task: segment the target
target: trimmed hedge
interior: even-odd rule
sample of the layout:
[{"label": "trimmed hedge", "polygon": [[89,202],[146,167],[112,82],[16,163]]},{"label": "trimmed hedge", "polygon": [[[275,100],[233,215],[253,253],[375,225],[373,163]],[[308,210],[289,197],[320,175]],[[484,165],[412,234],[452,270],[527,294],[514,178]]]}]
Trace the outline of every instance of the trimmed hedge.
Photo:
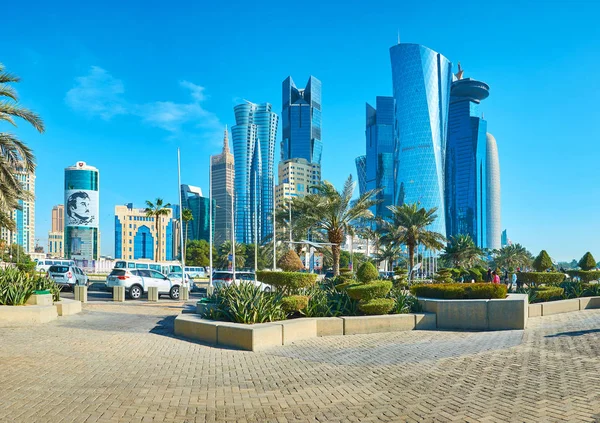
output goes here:
[{"label": "trimmed hedge", "polygon": [[367,315],[382,315],[387,314],[391,311],[395,304],[395,300],[391,298],[376,298],[378,299],[373,299],[367,302],[360,302],[358,307],[361,311]]},{"label": "trimmed hedge", "polygon": [[281,305],[283,309],[286,313],[293,313],[307,308],[308,304],[309,298],[308,296],[298,295],[294,295],[290,296],[286,296],[281,299]]},{"label": "trimmed hedge", "polygon": [[346,291],[350,297],[355,300],[361,300],[366,302],[375,298],[385,297],[390,291],[393,285],[391,281],[374,281],[365,284],[361,284],[347,288]]},{"label": "trimmed hedge", "polygon": [[351,281],[346,282],[335,285],[335,289],[338,291],[341,291],[346,289],[349,287],[359,285],[356,281],[351,280]]},{"label": "trimmed hedge", "polygon": [[300,270],[304,268],[304,266],[300,258],[294,249],[290,249],[280,258],[277,264],[279,268],[286,272],[295,272]]},{"label": "trimmed hedge", "polygon": [[532,283],[537,284],[551,284],[555,285],[559,284],[564,281],[566,275],[562,273],[552,272],[521,272],[517,274],[517,276],[519,281],[528,284]]},{"label": "trimmed hedge", "polygon": [[507,293],[507,288],[505,284],[482,283],[461,283],[445,284],[421,284],[415,285],[410,288],[410,292],[415,296],[420,297],[438,299],[498,299],[505,298]]},{"label": "trimmed hedge", "polygon": [[564,288],[549,286],[541,286],[532,290],[536,293],[535,300],[541,302],[556,300],[561,300],[564,292]]},{"label": "trimmed hedge", "polygon": [[357,279],[361,282],[366,283],[372,281],[377,280],[379,276],[379,272],[378,272],[376,267],[370,262],[364,262],[359,268],[357,272]]},{"label": "trimmed hedge", "polygon": [[289,272],[259,271],[257,273],[257,278],[259,281],[285,291],[294,290],[308,287],[314,285],[317,279],[317,275],[309,273]]},{"label": "trimmed hedge", "polygon": [[580,278],[582,282],[586,283],[595,280],[600,280],[600,271],[592,271],[574,270],[570,270],[566,272],[572,277],[578,277]]}]

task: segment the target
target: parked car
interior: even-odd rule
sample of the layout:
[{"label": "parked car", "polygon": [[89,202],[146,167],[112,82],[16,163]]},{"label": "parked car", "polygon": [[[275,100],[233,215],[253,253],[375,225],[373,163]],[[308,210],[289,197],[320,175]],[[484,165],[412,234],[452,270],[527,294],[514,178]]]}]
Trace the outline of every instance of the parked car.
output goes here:
[{"label": "parked car", "polygon": [[163,274],[155,270],[147,269],[113,269],[107,278],[107,286],[111,291],[114,287],[123,286],[128,296],[132,299],[139,299],[143,294],[147,294],[149,287],[158,287],[159,296],[168,294],[171,299],[179,299],[181,279],[173,281]]},{"label": "parked car", "polygon": [[[254,284],[259,287],[262,291],[269,292],[273,289],[271,286],[266,284],[259,281],[255,281],[255,276],[253,272],[236,272],[235,284],[246,283],[250,283]],[[218,288],[231,285],[233,282],[233,272],[229,271],[217,271],[213,274],[212,283],[212,287]]]},{"label": "parked car", "polygon": [[89,286],[89,278],[81,269],[73,265],[51,265],[48,269],[48,276],[63,289],[67,288],[73,290],[75,285]]},{"label": "parked car", "polygon": [[[182,276],[181,272],[172,272],[167,275],[167,276],[173,283],[177,284],[182,285],[181,282]],[[186,283],[182,286],[186,286],[190,288],[190,292],[196,290],[195,285],[191,276],[186,272],[185,277]]]}]

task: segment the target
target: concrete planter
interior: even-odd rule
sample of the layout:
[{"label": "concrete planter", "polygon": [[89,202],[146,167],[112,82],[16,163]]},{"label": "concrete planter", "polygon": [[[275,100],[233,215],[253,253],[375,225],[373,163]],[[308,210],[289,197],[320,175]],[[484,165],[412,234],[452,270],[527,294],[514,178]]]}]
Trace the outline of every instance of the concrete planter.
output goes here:
[{"label": "concrete planter", "polygon": [[529,304],[528,309],[528,313],[529,317],[537,317],[576,311],[588,309],[595,309],[600,308],[600,296],[596,296],[594,297],[583,297],[572,299]]},{"label": "concrete planter", "polygon": [[440,329],[469,330],[506,330],[523,329],[527,326],[528,310],[528,297],[524,294],[509,294],[506,299],[472,300],[451,300],[418,298],[425,311],[435,313],[437,321],[436,326]]},{"label": "concrete planter", "polygon": [[33,293],[29,298],[25,304],[32,305],[47,306],[51,306],[53,302],[52,299],[52,294],[48,293],[38,294]]},{"label": "concrete planter", "polygon": [[0,327],[14,327],[29,326],[49,322],[57,319],[58,315],[56,306],[52,305],[26,305],[22,306],[0,306]]},{"label": "concrete planter", "polygon": [[68,299],[61,299],[63,300],[53,303],[56,307],[59,316],[64,316],[76,314],[82,312],[82,302]]},{"label": "concrete planter", "polygon": [[201,315],[210,311],[216,309],[217,305],[216,303],[212,303],[208,302],[198,301],[196,305],[196,313],[200,315]]}]

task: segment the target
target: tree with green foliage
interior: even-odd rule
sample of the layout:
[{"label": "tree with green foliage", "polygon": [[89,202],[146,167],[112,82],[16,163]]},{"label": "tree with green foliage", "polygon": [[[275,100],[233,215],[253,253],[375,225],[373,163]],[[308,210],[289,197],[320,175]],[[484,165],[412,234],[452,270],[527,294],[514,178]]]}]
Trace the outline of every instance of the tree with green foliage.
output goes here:
[{"label": "tree with green foliage", "polygon": [[[189,222],[193,220],[193,214],[191,210],[185,207],[182,211],[182,215],[181,217],[184,224],[184,251],[186,247],[187,248]],[[184,255],[187,257],[187,253]],[[179,218],[178,215],[177,218]],[[186,260],[187,263],[187,258]]]},{"label": "tree with green foliage", "polygon": [[0,253],[0,258],[5,262],[10,263],[14,263],[18,269],[25,271],[34,271],[36,264],[26,252],[22,246],[15,243],[16,244],[11,244],[8,248],[4,247]]},{"label": "tree with green foliage", "polygon": [[[193,241],[188,241],[186,249],[186,257],[185,262],[187,266],[209,266],[210,262],[210,247],[209,243],[205,240],[191,240]],[[217,257],[217,250],[213,245],[213,257]]]},{"label": "tree with green foliage", "polygon": [[535,270],[539,272],[543,272],[553,267],[552,259],[551,258],[546,251],[547,250],[542,250],[534,260],[532,264],[532,266]]},{"label": "tree with green foliage", "polygon": [[[219,247],[216,262],[216,267],[220,269],[227,269],[230,263],[229,259],[229,255],[232,254],[231,241],[226,241]],[[246,261],[246,248],[244,244],[239,243],[235,242],[235,254],[236,268],[244,268]]]},{"label": "tree with green foliage", "polygon": [[533,259],[532,254],[520,244],[512,244],[492,251],[494,266],[506,269],[515,269],[518,267],[525,267],[529,265]]},{"label": "tree with green foliage", "polygon": [[294,250],[290,249],[280,258],[277,264],[279,268],[286,272],[296,272],[303,269],[304,267],[303,263],[298,255]]},{"label": "tree with green foliage", "polygon": [[451,237],[442,255],[443,258],[448,260],[456,267],[460,267],[469,268],[480,262],[483,255],[483,250],[475,245],[472,239],[469,235],[464,235],[461,234]]},{"label": "tree with green foliage", "polygon": [[594,258],[590,252],[586,252],[583,257],[582,257],[578,263],[579,266],[582,270],[587,271],[591,270],[596,268],[596,262]]},{"label": "tree with green foliage", "polygon": [[245,267],[248,268],[254,269],[255,263],[255,254],[257,251],[257,258],[256,263],[258,269],[266,269],[272,267],[273,256],[272,244],[258,245],[257,249],[254,244],[246,244],[246,256]]},{"label": "tree with green foliage", "polygon": [[357,277],[358,281],[365,283],[379,279],[379,273],[377,269],[373,264],[369,262],[364,262],[358,269],[357,273]]},{"label": "tree with green foliage", "polygon": [[[19,207],[19,200],[29,199],[31,195],[23,186],[17,177],[17,172],[32,172],[36,169],[35,158],[30,148],[13,134],[8,132],[0,132],[0,227],[11,231],[15,230],[15,222],[11,217],[11,212]],[[28,109],[21,106],[16,90],[10,84],[21,82],[19,77],[6,71],[4,66],[0,63],[0,122],[7,122],[15,127],[17,126],[14,118],[20,118],[31,124],[40,133],[44,133],[44,123],[38,115]]]},{"label": "tree with green foliage", "polygon": [[384,234],[382,240],[384,244],[392,244],[396,246],[406,245],[408,250],[408,254],[410,270],[409,277],[412,280],[412,270],[414,267],[415,249],[420,245],[431,250],[441,250],[446,240],[443,235],[428,229],[437,217],[437,208],[427,209],[420,207],[418,203],[400,205],[387,207],[392,213],[389,220],[383,221],[382,229]]},{"label": "tree with green foliage", "polygon": [[146,216],[154,219],[155,227],[155,231],[157,239],[156,246],[156,253],[154,258],[156,262],[164,260],[165,258],[159,260],[162,242],[162,227],[163,229],[162,221],[163,217],[168,216],[171,212],[170,203],[163,204],[163,200],[158,197],[154,203],[148,200],[146,202],[146,206],[145,212]]}]

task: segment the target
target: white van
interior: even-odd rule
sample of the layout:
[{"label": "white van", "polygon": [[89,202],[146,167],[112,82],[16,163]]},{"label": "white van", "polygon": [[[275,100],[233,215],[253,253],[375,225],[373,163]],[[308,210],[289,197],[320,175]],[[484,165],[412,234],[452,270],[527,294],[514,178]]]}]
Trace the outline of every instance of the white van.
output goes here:
[{"label": "white van", "polygon": [[66,266],[75,266],[74,260],[48,259],[41,259],[37,261],[36,268],[36,272],[48,272],[49,268],[53,265]]}]

